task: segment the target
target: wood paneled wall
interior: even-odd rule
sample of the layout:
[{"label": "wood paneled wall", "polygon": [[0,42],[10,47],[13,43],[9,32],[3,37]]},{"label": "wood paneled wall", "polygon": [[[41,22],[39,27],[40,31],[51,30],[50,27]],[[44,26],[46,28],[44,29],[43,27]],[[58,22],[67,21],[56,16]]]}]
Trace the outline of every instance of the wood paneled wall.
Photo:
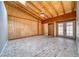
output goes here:
[{"label": "wood paneled wall", "polygon": [[43,24],[44,28],[43,27],[44,32],[44,35],[48,35],[48,23]]},{"label": "wood paneled wall", "polygon": [[41,22],[34,18],[25,13],[23,13],[23,12],[8,5],[6,5],[6,6],[8,13],[8,21],[9,19],[8,24],[8,29],[9,39],[12,39],[24,37],[36,35],[38,35],[42,34],[42,26]]}]

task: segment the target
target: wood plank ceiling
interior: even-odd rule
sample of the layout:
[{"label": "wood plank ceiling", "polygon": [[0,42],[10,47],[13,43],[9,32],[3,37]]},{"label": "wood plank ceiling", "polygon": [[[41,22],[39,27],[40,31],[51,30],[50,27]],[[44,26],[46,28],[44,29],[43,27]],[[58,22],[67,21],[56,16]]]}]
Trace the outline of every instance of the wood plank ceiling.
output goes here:
[{"label": "wood plank ceiling", "polygon": [[[57,17],[63,15],[76,11],[76,2],[75,1],[71,2],[73,1],[28,1],[24,4],[26,5],[24,5],[21,3],[17,1],[13,2],[13,1],[8,2],[8,1],[4,3],[9,4],[11,4],[9,5],[15,6],[21,10],[25,12],[31,16],[37,19],[42,21],[46,20]],[[44,14],[44,17],[40,16],[41,12]]]}]

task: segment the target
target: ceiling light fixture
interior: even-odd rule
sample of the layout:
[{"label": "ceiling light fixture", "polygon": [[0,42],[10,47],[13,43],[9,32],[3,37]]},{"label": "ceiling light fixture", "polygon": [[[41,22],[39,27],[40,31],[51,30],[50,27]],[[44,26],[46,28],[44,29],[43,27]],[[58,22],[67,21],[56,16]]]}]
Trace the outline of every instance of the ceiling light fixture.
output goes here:
[{"label": "ceiling light fixture", "polygon": [[40,16],[44,17],[45,16],[43,12],[42,13],[41,11]]}]

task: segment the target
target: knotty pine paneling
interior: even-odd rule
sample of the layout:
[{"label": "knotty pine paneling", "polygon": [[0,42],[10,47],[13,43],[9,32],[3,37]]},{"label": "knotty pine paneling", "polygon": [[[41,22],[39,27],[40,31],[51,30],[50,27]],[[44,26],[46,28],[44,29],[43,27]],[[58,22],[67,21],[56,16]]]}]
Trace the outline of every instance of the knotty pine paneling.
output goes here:
[{"label": "knotty pine paneling", "polygon": [[48,35],[48,23],[44,23],[46,24],[43,24],[44,28],[44,35]]},{"label": "knotty pine paneling", "polygon": [[[34,35],[37,35],[42,34],[41,22],[39,21],[38,23],[38,19],[36,19],[26,13],[23,12],[18,9],[15,8],[10,6],[11,5],[6,5],[8,16],[8,38],[11,39],[19,38],[26,37]],[[39,25],[38,26],[38,24],[39,24]]]},{"label": "knotty pine paneling", "polygon": [[39,34],[43,34],[43,32],[42,28],[43,28],[41,23],[39,23]]},{"label": "knotty pine paneling", "polygon": [[[11,39],[23,37],[34,35],[38,35],[38,31],[37,33],[38,29],[38,25],[37,24],[38,22],[28,20],[22,19],[11,17],[9,17],[9,39]],[[41,28],[42,29],[41,27],[41,23],[39,23],[39,34],[43,33],[42,32]]]}]

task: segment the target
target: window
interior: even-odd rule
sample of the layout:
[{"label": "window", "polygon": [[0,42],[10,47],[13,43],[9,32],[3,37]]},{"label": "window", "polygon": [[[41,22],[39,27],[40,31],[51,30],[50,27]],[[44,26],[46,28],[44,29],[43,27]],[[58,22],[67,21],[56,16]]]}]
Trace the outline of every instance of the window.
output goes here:
[{"label": "window", "polygon": [[57,23],[57,35],[60,36],[71,38],[75,38],[75,22],[73,21],[68,21],[70,22],[65,22]]},{"label": "window", "polygon": [[63,23],[58,23],[58,35],[63,35]]},{"label": "window", "polygon": [[66,25],[66,36],[73,36],[73,22],[67,22]]}]

